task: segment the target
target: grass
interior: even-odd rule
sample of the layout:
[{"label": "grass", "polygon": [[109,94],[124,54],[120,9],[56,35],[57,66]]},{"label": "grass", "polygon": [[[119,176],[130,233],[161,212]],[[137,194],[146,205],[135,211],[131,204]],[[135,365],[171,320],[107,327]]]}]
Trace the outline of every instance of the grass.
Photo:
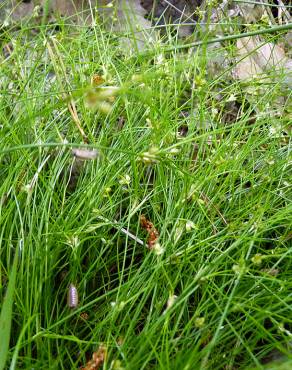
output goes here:
[{"label": "grass", "polygon": [[[258,94],[253,97],[246,89],[246,84],[232,79],[228,69],[214,76],[208,72],[208,63],[216,58],[206,46],[181,54],[174,52],[181,42],[169,33],[165,47],[175,50],[164,53],[161,43],[156,46],[154,56],[124,55],[113,34],[98,26],[89,29],[61,24],[53,37],[50,27],[41,26],[34,37],[27,23],[17,32],[10,28],[2,32],[3,45],[12,40],[13,52],[5,59],[2,55],[0,74],[1,87],[0,114],[1,128],[0,241],[0,295],[4,297],[13,269],[13,258],[18,249],[19,254],[12,312],[12,331],[7,363],[10,369],[74,369],[84,365],[102,343],[108,349],[104,369],[260,369],[274,356],[280,357],[281,365],[271,365],[267,368],[290,368],[292,327],[291,310],[291,167],[288,106],[277,105],[277,97],[287,93],[281,83],[281,76],[272,76],[259,86],[255,80],[248,84]],[[117,96],[106,105],[89,84],[93,75],[104,76],[105,85],[120,87]],[[159,233],[159,243],[151,251],[147,246],[147,233],[140,224],[141,214],[151,221]],[[72,147],[95,148],[99,158],[82,162],[72,156]],[[67,308],[66,297],[69,284],[75,284],[79,293],[79,306],[74,310]],[[230,56],[234,53],[233,40],[223,46]],[[88,109],[87,103],[92,101],[105,111]]]}]

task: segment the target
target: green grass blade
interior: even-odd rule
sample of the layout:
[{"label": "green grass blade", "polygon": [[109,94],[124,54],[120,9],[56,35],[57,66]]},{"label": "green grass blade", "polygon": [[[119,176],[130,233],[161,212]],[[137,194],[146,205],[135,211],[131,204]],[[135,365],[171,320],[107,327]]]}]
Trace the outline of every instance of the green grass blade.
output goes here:
[{"label": "green grass blade", "polygon": [[[177,45],[166,48],[163,52],[169,52],[176,51],[184,49],[189,49],[195,47],[226,41],[235,40],[242,38],[261,35],[267,34],[271,34],[277,32],[288,31],[292,29],[292,24],[288,23],[283,25],[266,28],[259,30],[242,33],[228,35],[220,37],[210,38],[207,40],[202,40],[187,44]],[[152,50],[148,50],[144,53],[149,56],[155,52]]]},{"label": "green grass blade", "polygon": [[16,369],[17,363],[18,354],[21,347],[22,339],[27,329],[35,317],[36,316],[32,316],[23,327],[21,332],[19,336],[15,347],[14,350],[10,366],[10,368],[8,369],[12,370]]},{"label": "green grass blade", "polygon": [[1,340],[0,353],[0,370],[4,369],[9,349],[10,335],[11,330],[12,314],[12,310],[14,291],[16,279],[17,265],[18,258],[18,254],[17,249],[14,258],[13,265],[7,290],[6,294],[3,301],[0,318],[0,336]]}]

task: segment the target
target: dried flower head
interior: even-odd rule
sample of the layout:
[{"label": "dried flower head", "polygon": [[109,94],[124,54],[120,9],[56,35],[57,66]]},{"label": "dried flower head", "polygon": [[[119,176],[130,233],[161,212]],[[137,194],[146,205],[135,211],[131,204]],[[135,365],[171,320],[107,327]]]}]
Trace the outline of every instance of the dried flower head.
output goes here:
[{"label": "dried flower head", "polygon": [[261,265],[263,258],[262,254],[258,253],[254,255],[251,260],[253,264],[257,265]]},{"label": "dried flower head", "polygon": [[163,254],[165,250],[161,245],[160,243],[156,242],[152,248],[152,249],[157,256],[159,256]]},{"label": "dried flower head", "polygon": [[97,74],[94,74],[91,79],[91,85],[94,86],[98,86],[104,83],[105,81],[103,77]]},{"label": "dried flower head", "polygon": [[116,96],[120,89],[119,87],[115,86],[105,86],[107,87],[92,88],[88,89],[88,90],[85,95],[85,105],[87,108],[100,111],[102,113],[107,114],[111,112],[112,108],[112,104]]},{"label": "dried flower head", "polygon": [[143,229],[147,231],[148,235],[147,242],[149,249],[153,249],[155,246],[156,244],[156,248],[157,250],[159,249],[157,246],[158,245],[157,241],[159,237],[159,233],[155,227],[154,226],[152,222],[146,219],[145,215],[141,215],[140,218],[140,224]]},{"label": "dried flower head", "polygon": [[195,223],[189,220],[186,222],[185,228],[187,232],[189,232],[196,229],[196,227]]},{"label": "dried flower head", "polygon": [[91,360],[87,362],[86,366],[81,369],[88,370],[97,370],[101,368],[106,359],[107,355],[107,348],[102,344],[101,344],[96,352],[93,353],[92,358]]},{"label": "dried flower head", "polygon": [[246,273],[247,271],[247,269],[245,265],[243,264],[235,264],[232,266],[232,270],[233,270],[235,274],[240,275],[240,276]]},{"label": "dried flower head", "polygon": [[195,327],[198,328],[202,328],[204,326],[205,322],[205,318],[203,317],[197,317],[195,320]]},{"label": "dried flower head", "polygon": [[146,164],[150,164],[157,163],[159,159],[158,156],[159,149],[155,147],[151,147],[149,150],[149,151],[144,152],[139,155],[139,160],[140,160]]},{"label": "dried flower head", "polygon": [[167,301],[167,309],[168,309],[173,306],[173,305],[178,297],[177,295],[170,295]]},{"label": "dried flower head", "polygon": [[126,186],[130,185],[131,181],[131,177],[127,174],[123,176],[122,175],[119,181],[119,184],[124,185],[128,185]]},{"label": "dried flower head", "polygon": [[80,315],[81,318],[86,321],[90,318],[89,317],[88,313],[84,312],[83,311]]},{"label": "dried flower head", "polygon": [[114,308],[118,311],[119,311],[123,310],[124,306],[125,308],[126,302],[122,301],[119,302],[111,302],[112,309],[113,308]]},{"label": "dried flower head", "polygon": [[167,301],[165,310],[163,311],[163,315],[166,314],[166,313],[174,304],[177,298],[178,298],[177,295],[171,294],[173,295],[170,295]]}]

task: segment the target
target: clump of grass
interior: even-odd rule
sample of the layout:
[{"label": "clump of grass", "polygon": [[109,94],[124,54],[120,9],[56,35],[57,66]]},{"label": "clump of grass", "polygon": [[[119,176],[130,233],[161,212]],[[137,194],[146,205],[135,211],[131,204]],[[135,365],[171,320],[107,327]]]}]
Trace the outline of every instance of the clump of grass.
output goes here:
[{"label": "clump of grass", "polygon": [[[12,333],[8,358],[15,368],[77,368],[88,363],[100,346],[107,348],[104,368],[218,369],[259,368],[275,351],[285,358],[291,351],[291,179],[289,173],[290,140],[287,134],[289,122],[284,115],[274,116],[267,111],[278,85],[267,85],[253,106],[239,83],[228,79],[224,73],[217,77],[206,74],[207,62],[213,58],[204,48],[181,55],[164,53],[159,45],[154,54],[142,58],[123,54],[111,34],[100,28],[76,28],[73,35],[69,26],[63,25],[53,37],[44,27],[32,39],[28,29],[5,33],[13,46],[13,51],[1,64],[0,77],[1,161],[0,212],[1,232],[0,293],[4,297],[16,248],[20,246],[13,310]],[[84,98],[93,75],[101,76],[105,86],[118,86],[120,92],[110,101],[111,109],[105,112],[89,109]],[[148,235],[139,223],[142,214],[156,227],[159,248],[147,248]],[[66,305],[67,290],[71,283],[78,288],[79,306],[72,311]],[[82,162],[72,155],[72,148],[91,150],[99,154]],[[225,116],[235,94],[237,98],[230,121]],[[168,35],[169,50],[175,50],[177,39]],[[76,106],[73,114],[69,107],[70,100]],[[76,116],[82,130],[76,125]]]}]

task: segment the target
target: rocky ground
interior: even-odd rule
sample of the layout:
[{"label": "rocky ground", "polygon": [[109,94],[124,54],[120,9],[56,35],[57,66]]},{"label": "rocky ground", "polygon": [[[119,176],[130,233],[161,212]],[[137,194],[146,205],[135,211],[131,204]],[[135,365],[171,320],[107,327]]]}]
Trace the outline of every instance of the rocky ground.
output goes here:
[{"label": "rocky ground", "polygon": [[[122,1],[114,1],[110,2],[109,0],[95,1],[91,1],[91,5],[101,8],[115,2],[119,6],[123,3],[134,8],[135,12],[141,7],[145,12],[145,16],[158,20],[158,24],[163,24],[165,20],[171,21],[175,23],[182,22],[186,22],[190,23],[194,22],[193,14],[197,6],[201,4],[202,0],[192,0],[188,1],[184,0],[178,0],[158,1],[154,0]],[[4,21],[8,16],[15,20],[20,20],[26,17],[40,13],[42,13],[45,7],[46,0],[0,0],[0,21]],[[89,8],[89,0],[75,0],[71,1],[55,0],[50,0],[50,12],[70,16],[78,11],[84,11]]]},{"label": "rocky ground", "polygon": [[[137,36],[136,45],[139,49],[142,49],[145,41],[151,38],[155,39],[158,33],[154,31],[147,31],[153,26],[159,27],[162,34],[165,33],[165,24],[179,24],[179,26],[172,26],[172,30],[177,30],[180,37],[186,37],[192,35],[197,18],[196,11],[203,1],[199,0],[166,0],[162,1],[150,0],[118,0],[114,1],[106,0],[74,0],[70,1],[56,0],[0,0],[0,24],[6,27],[14,26],[28,22],[30,26],[42,23],[53,23],[61,16],[66,17],[66,22],[69,21],[76,24],[92,24],[92,11],[97,15],[97,19],[102,19],[109,23],[109,28],[126,33],[134,31]],[[124,39],[124,44],[130,45],[129,40]]]}]

